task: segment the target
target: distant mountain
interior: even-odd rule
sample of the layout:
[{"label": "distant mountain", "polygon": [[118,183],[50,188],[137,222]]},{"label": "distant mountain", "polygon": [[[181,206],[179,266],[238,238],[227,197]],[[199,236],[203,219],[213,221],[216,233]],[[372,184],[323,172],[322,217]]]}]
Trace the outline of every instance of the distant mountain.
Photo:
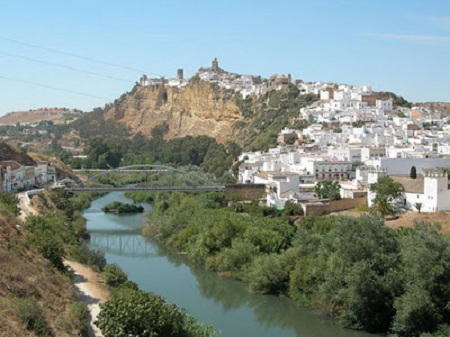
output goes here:
[{"label": "distant mountain", "polygon": [[64,124],[75,120],[81,116],[81,111],[77,110],[71,110],[63,108],[42,108],[42,109],[23,111],[12,112],[8,113],[0,118],[0,125],[16,125],[17,123],[24,124],[35,124],[40,122],[47,121],[51,122],[54,124]]}]

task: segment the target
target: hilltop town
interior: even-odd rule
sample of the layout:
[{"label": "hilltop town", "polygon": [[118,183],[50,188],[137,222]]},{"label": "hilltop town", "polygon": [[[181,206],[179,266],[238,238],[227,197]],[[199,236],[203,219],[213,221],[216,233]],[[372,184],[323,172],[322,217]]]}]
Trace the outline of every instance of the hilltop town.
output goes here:
[{"label": "hilltop town", "polygon": [[[370,207],[373,195],[367,198],[368,186],[382,176],[389,175],[406,186],[400,209],[433,212],[450,210],[450,195],[446,169],[450,167],[450,132],[449,117],[444,115],[441,109],[433,109],[433,104],[416,106],[393,94],[373,91],[371,85],[361,86],[335,83],[292,81],[291,76],[275,75],[266,80],[258,76],[229,73],[220,68],[216,58],[209,67],[199,69],[194,78],[213,83],[224,89],[240,93],[244,98],[259,96],[271,90],[281,90],[289,85],[296,85],[302,94],[314,94],[319,98],[313,105],[299,109],[299,117],[309,122],[309,126],[303,129],[285,128],[278,133],[278,145],[267,152],[245,152],[239,158],[241,162],[238,180],[243,183],[262,183],[268,186],[267,205],[282,208],[287,201],[301,203],[306,211],[319,213],[330,209],[329,200],[319,200],[311,190],[319,180],[339,180],[341,198],[346,199],[357,199],[354,203],[347,202],[349,208],[367,200]],[[181,88],[187,87],[189,80],[183,77],[183,70],[179,69],[176,78],[170,80],[141,78],[140,85],[151,86],[164,84]],[[419,173],[417,178],[408,178],[412,167]]]},{"label": "hilltop town", "polygon": [[[447,175],[450,167],[450,131],[449,118],[445,112],[446,105],[421,104],[415,105],[392,93],[374,91],[370,85],[360,86],[346,84],[292,80],[290,75],[274,75],[267,79],[258,76],[237,74],[225,71],[219,65],[218,59],[214,59],[209,67],[203,67],[190,79],[185,78],[183,69],[178,69],[176,78],[151,78],[143,75],[131,93],[127,93],[110,108],[105,109],[104,117],[124,124],[136,132],[141,132],[146,120],[150,129],[167,122],[168,134],[172,138],[203,134],[210,135],[223,142],[243,138],[235,124],[247,121],[245,114],[235,100],[239,99],[264,105],[258,100],[273,92],[294,91],[295,95],[314,97],[313,102],[283,117],[285,101],[277,102],[278,106],[274,108],[282,118],[300,122],[301,128],[286,127],[278,131],[277,144],[266,151],[246,151],[239,156],[239,170],[235,177],[242,184],[266,184],[267,190],[266,205],[281,208],[289,201],[301,204],[306,214],[315,214],[354,207],[361,204],[373,205],[369,186],[383,176],[390,176],[406,188],[398,206],[399,210],[434,212],[450,210],[450,193]],[[52,175],[52,171],[44,175],[39,167],[34,175],[19,164],[3,160],[2,187],[8,191],[42,184],[40,177]],[[315,184],[322,181],[339,181],[341,204],[318,198],[313,191]],[[52,137],[55,132],[53,125],[50,133],[46,131],[46,124],[42,122],[22,127],[22,134],[41,136],[49,145],[57,143]],[[76,131],[70,130],[71,143],[64,137],[58,140],[60,146],[74,155],[82,154],[83,139],[76,139]],[[417,173],[417,177],[409,178],[412,167]],[[259,116],[253,116],[253,121],[258,121]],[[261,134],[268,131],[261,127]]]}]

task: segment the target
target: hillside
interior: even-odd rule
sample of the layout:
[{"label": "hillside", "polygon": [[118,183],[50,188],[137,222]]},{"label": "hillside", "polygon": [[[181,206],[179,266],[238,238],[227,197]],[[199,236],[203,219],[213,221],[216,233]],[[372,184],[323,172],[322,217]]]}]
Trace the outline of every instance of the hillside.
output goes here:
[{"label": "hillside", "polygon": [[33,159],[24,152],[10,145],[6,142],[0,139],[0,161],[12,160],[17,162],[23,165],[35,165],[36,163]]},{"label": "hillside", "polygon": [[435,112],[435,114],[433,114],[439,117],[437,118],[441,118],[450,116],[450,103],[442,102],[427,102],[423,103],[417,103],[413,105],[420,107],[423,107]]},{"label": "hillside", "polygon": [[83,324],[78,321],[75,309],[76,295],[71,283],[71,279],[54,268],[52,264],[27,242],[28,232],[17,223],[10,201],[14,200],[5,200],[5,195],[1,194],[0,203],[0,324],[0,336],[4,337],[29,336],[75,336],[85,329]]},{"label": "hillside", "polygon": [[24,124],[34,124],[45,121],[51,122],[54,124],[64,124],[68,122],[72,121],[81,116],[81,112],[77,110],[70,110],[62,108],[61,109],[49,108],[45,108],[43,109],[24,111],[11,112],[1,117],[0,118],[0,125],[16,125],[17,123]]},{"label": "hillside", "polygon": [[157,126],[164,126],[164,138],[168,140],[189,136],[200,136],[204,135],[215,138],[219,143],[233,141],[244,147],[266,148],[275,145],[278,132],[284,127],[301,127],[306,122],[299,119],[299,109],[308,105],[317,100],[317,95],[302,95],[295,85],[289,84],[278,90],[268,90],[265,94],[250,96],[244,99],[239,93],[193,77],[184,88],[173,87],[165,85],[135,86],[131,92],[123,95],[112,104],[102,109],[96,109],[92,112],[85,114],[78,120],[64,127],[64,133],[75,132],[83,139],[98,136],[104,137],[119,136],[132,136],[140,133],[146,138],[151,138],[151,131]]}]

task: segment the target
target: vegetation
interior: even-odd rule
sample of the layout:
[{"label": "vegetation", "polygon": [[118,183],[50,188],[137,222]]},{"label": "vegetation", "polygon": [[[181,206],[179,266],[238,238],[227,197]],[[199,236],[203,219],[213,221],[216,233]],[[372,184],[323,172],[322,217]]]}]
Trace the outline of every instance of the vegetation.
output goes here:
[{"label": "vegetation", "polygon": [[309,105],[318,99],[318,95],[308,94],[302,94],[294,84],[290,84],[285,88],[281,90],[272,90],[257,98],[249,97],[244,99],[238,95],[236,98],[236,103],[240,109],[242,114],[246,119],[240,123],[235,125],[235,128],[241,128],[246,130],[243,135],[242,143],[246,144],[245,149],[251,151],[262,150],[266,150],[277,145],[277,135],[284,127],[288,127],[302,129],[309,125],[308,121],[298,118],[300,108]]},{"label": "vegetation", "polygon": [[151,336],[171,336],[176,337],[180,336],[191,337],[217,337],[219,336],[210,325],[205,325],[196,321],[181,310],[175,305],[167,303],[163,298],[154,294],[139,290],[137,284],[129,280],[125,272],[118,266],[114,264],[110,264],[105,267],[103,273],[105,277],[106,283],[111,289],[112,298],[101,305],[101,310],[96,322],[94,322],[101,330],[104,337],[127,337],[131,335],[140,337]]},{"label": "vegetation", "polygon": [[76,158],[69,160],[72,168],[88,168],[109,169],[127,165],[160,163],[175,166],[183,166],[192,165],[201,167],[203,171],[214,175],[218,178],[222,177],[227,174],[227,170],[236,158],[241,153],[241,149],[235,142],[228,142],[225,144],[218,144],[214,138],[206,136],[176,138],[168,141],[164,140],[164,136],[167,130],[164,124],[154,128],[152,131],[152,140],[145,139],[142,134],[138,134],[130,139],[126,138],[119,138],[107,139],[98,137],[88,139],[85,150],[87,158],[83,160]]},{"label": "vegetation", "polygon": [[421,213],[421,211],[423,204],[419,202],[416,202],[414,205],[418,212]]},{"label": "vegetation", "polygon": [[164,336],[171,337],[214,337],[219,336],[211,326],[201,324],[172,304],[167,303],[164,299],[156,295],[138,290],[125,289],[114,294],[113,298],[101,305],[101,309],[98,319],[95,323],[101,330],[105,337],[127,337],[131,336],[144,337]]},{"label": "vegetation", "polygon": [[341,199],[340,192],[340,185],[338,181],[335,181],[325,180],[323,181],[319,181],[316,185],[314,190],[317,197],[323,199],[335,200],[339,200]]},{"label": "vegetation", "polygon": [[5,210],[9,212],[12,216],[16,216],[20,214],[20,210],[18,206],[18,200],[15,194],[2,191],[0,191],[0,210]]},{"label": "vegetation", "polygon": [[21,321],[25,326],[27,330],[32,331],[38,336],[48,336],[51,332],[51,331],[45,317],[43,308],[39,305],[35,299],[31,298],[19,298],[15,300],[14,309],[17,315]]},{"label": "vegetation", "polygon": [[79,207],[85,204],[87,197],[74,198],[72,204],[56,192],[52,192],[33,198],[33,202],[46,217],[29,216],[24,223],[18,224],[15,218],[18,213],[17,205],[18,201],[15,195],[0,192],[0,312],[0,324],[2,328],[1,336],[84,336],[87,330],[86,319],[88,313],[86,304],[74,301],[74,293],[71,284],[72,274],[67,270],[62,262],[63,256],[70,256],[75,247],[80,247],[79,242],[85,238],[84,222],[79,215]]},{"label": "vegetation", "polygon": [[416,179],[417,177],[416,167],[414,166],[412,166],[410,172],[410,178],[412,179]]},{"label": "vegetation", "polygon": [[105,206],[102,209],[103,212],[108,213],[124,214],[135,213],[141,213],[144,211],[144,207],[139,205],[122,203],[122,202],[115,201]]},{"label": "vegetation", "polygon": [[270,212],[253,204],[244,204],[240,207],[224,207],[218,195],[211,194],[207,197],[174,194],[156,198],[154,210],[147,232],[160,241],[184,252],[193,261],[206,268],[230,275],[247,282],[252,292],[286,295],[302,304],[318,308],[339,321],[343,326],[405,337],[440,335],[449,329],[450,317],[447,312],[447,304],[450,300],[450,245],[448,239],[439,233],[439,225],[417,222],[413,228],[394,230],[385,226],[383,218],[377,216],[304,218],[296,227],[282,213]]},{"label": "vegetation", "polygon": [[395,207],[394,203],[400,196],[403,193],[404,189],[403,185],[395,181],[388,176],[386,176],[379,178],[377,183],[372,184],[370,187],[370,191],[377,193],[373,201],[373,211],[378,213],[383,217],[390,216],[395,213]]},{"label": "vegetation", "polygon": [[105,277],[106,284],[111,287],[117,287],[128,281],[128,278],[126,274],[120,267],[115,264],[107,264],[103,270],[103,274]]}]

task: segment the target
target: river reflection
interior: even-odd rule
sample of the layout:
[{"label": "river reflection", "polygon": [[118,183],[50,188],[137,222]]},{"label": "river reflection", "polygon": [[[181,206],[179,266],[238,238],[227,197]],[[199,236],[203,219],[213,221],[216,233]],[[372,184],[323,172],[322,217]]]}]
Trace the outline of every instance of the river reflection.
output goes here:
[{"label": "river reflection", "polygon": [[117,263],[141,289],[154,292],[183,308],[190,314],[201,321],[210,323],[226,337],[273,337],[293,337],[297,336],[308,337],[374,337],[375,335],[341,328],[328,319],[313,311],[300,308],[291,300],[274,296],[250,294],[242,282],[220,278],[217,274],[199,269],[188,261],[185,257],[170,249],[146,240],[136,232],[145,221],[145,216],[141,214],[122,216],[117,216],[100,212],[102,206],[114,200],[127,201],[121,193],[111,193],[94,201],[91,207],[84,215],[87,220],[87,228],[91,235],[91,247],[104,251],[108,263]]},{"label": "river reflection", "polygon": [[383,336],[356,331],[341,328],[329,319],[318,313],[311,310],[299,307],[295,302],[289,299],[270,295],[263,295],[253,294],[248,291],[245,284],[239,281],[220,278],[216,273],[209,272],[195,267],[192,263],[172,249],[153,243],[158,249],[158,254],[166,257],[169,262],[175,265],[184,265],[188,266],[193,276],[195,276],[198,283],[200,294],[204,297],[210,299],[222,308],[225,313],[244,307],[251,307],[258,322],[264,327],[268,328],[274,326],[285,329],[294,330],[297,336],[318,337],[328,337],[332,336],[341,337],[366,337]]}]

